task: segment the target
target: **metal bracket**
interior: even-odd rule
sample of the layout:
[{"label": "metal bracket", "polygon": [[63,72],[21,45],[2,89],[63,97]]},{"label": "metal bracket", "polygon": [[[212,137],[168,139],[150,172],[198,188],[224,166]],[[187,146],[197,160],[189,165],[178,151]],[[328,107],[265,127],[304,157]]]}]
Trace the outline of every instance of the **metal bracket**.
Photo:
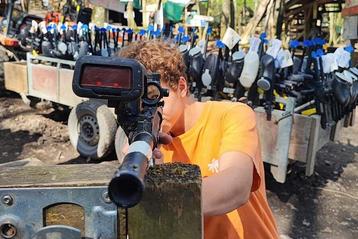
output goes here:
[{"label": "metal bracket", "polygon": [[[84,231],[81,235],[88,239],[111,238],[117,238],[117,207],[109,200],[106,186],[99,186],[97,187],[84,187],[50,188],[0,188],[0,198],[3,199],[0,203],[0,228],[5,230],[0,232],[0,238],[29,239],[42,239],[45,234],[54,233],[60,237],[52,237],[50,238],[73,239],[78,239],[78,229],[61,225],[57,225],[44,227],[43,213],[44,209],[57,204],[68,203],[75,204],[83,208],[84,212]],[[10,237],[5,233],[9,233]]]}]

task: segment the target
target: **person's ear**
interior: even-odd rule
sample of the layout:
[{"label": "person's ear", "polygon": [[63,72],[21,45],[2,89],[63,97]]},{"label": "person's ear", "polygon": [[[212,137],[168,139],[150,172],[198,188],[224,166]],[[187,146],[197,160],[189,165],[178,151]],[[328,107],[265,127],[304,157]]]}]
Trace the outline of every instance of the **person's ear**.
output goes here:
[{"label": "person's ear", "polygon": [[181,76],[178,81],[178,90],[181,97],[183,97],[187,96],[188,90],[189,90],[188,87],[187,80],[183,77]]}]

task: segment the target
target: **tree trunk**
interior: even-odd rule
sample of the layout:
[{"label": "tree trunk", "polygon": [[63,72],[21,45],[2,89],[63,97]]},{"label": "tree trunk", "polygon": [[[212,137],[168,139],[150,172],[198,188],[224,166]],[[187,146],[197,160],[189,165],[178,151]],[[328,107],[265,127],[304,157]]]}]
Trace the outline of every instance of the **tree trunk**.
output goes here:
[{"label": "tree trunk", "polygon": [[330,45],[334,45],[337,44],[337,35],[336,30],[337,18],[337,14],[335,13],[329,13],[329,43]]},{"label": "tree trunk", "polygon": [[134,18],[133,3],[132,1],[128,1],[127,6],[127,17],[128,27],[132,29],[136,28],[136,24]]},{"label": "tree trunk", "polygon": [[309,4],[306,6],[304,6],[304,38],[307,39],[309,38],[311,32],[312,26],[312,21],[314,17],[313,10],[313,4]]},{"label": "tree trunk", "polygon": [[249,38],[252,33],[254,33],[254,31],[255,29],[262,19],[266,11],[267,7],[271,0],[261,0],[259,4],[256,11],[255,10],[255,15],[251,18],[242,35],[242,43],[247,43],[249,42]]},{"label": "tree trunk", "polygon": [[[284,22],[284,1],[280,0],[278,0],[279,4],[278,9],[278,14],[276,28],[276,36],[278,39],[282,39],[282,33]],[[285,30],[287,30],[287,23],[285,23]]]},{"label": "tree trunk", "polygon": [[273,13],[272,14],[273,10],[274,0],[270,0],[269,4],[268,4],[266,12],[265,21],[263,28],[263,32],[264,30],[267,34],[268,32],[270,18]]},{"label": "tree trunk", "polygon": [[143,21],[142,19],[143,28],[147,29],[146,28],[148,27],[149,22],[149,18],[147,10],[147,2],[146,0],[142,0],[142,17]]},{"label": "tree trunk", "polygon": [[229,10],[230,4],[230,0],[223,0],[222,5],[221,25],[220,28],[220,38],[222,39],[227,28],[229,23],[229,19],[230,9]]}]

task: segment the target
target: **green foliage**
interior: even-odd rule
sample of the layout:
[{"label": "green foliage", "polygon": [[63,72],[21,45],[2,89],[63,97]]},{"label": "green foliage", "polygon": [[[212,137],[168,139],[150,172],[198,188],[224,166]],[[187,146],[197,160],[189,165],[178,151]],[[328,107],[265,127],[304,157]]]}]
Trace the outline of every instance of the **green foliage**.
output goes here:
[{"label": "green foliage", "polygon": [[[224,0],[209,0],[209,15],[214,17],[218,17],[220,18],[222,6]],[[245,0],[233,0],[236,2],[236,5],[239,13],[241,11],[244,5]],[[255,6],[255,0],[246,0],[246,6],[251,9],[254,10]]]}]

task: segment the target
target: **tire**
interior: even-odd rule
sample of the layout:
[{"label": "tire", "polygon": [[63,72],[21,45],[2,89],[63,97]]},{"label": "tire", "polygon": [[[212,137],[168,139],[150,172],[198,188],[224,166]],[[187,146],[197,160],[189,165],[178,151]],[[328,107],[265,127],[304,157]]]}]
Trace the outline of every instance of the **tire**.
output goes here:
[{"label": "tire", "polygon": [[71,110],[68,121],[68,128],[70,140],[72,145],[79,153],[83,157],[95,160],[99,159],[109,154],[113,149],[114,139],[117,127],[116,119],[114,115],[105,104],[95,101],[90,100],[81,103],[77,105]]},{"label": "tire", "polygon": [[128,150],[129,144],[128,139],[123,129],[119,126],[117,129],[115,136],[115,144],[114,142],[115,148],[116,156],[120,165],[124,162],[123,161],[125,154]]}]

